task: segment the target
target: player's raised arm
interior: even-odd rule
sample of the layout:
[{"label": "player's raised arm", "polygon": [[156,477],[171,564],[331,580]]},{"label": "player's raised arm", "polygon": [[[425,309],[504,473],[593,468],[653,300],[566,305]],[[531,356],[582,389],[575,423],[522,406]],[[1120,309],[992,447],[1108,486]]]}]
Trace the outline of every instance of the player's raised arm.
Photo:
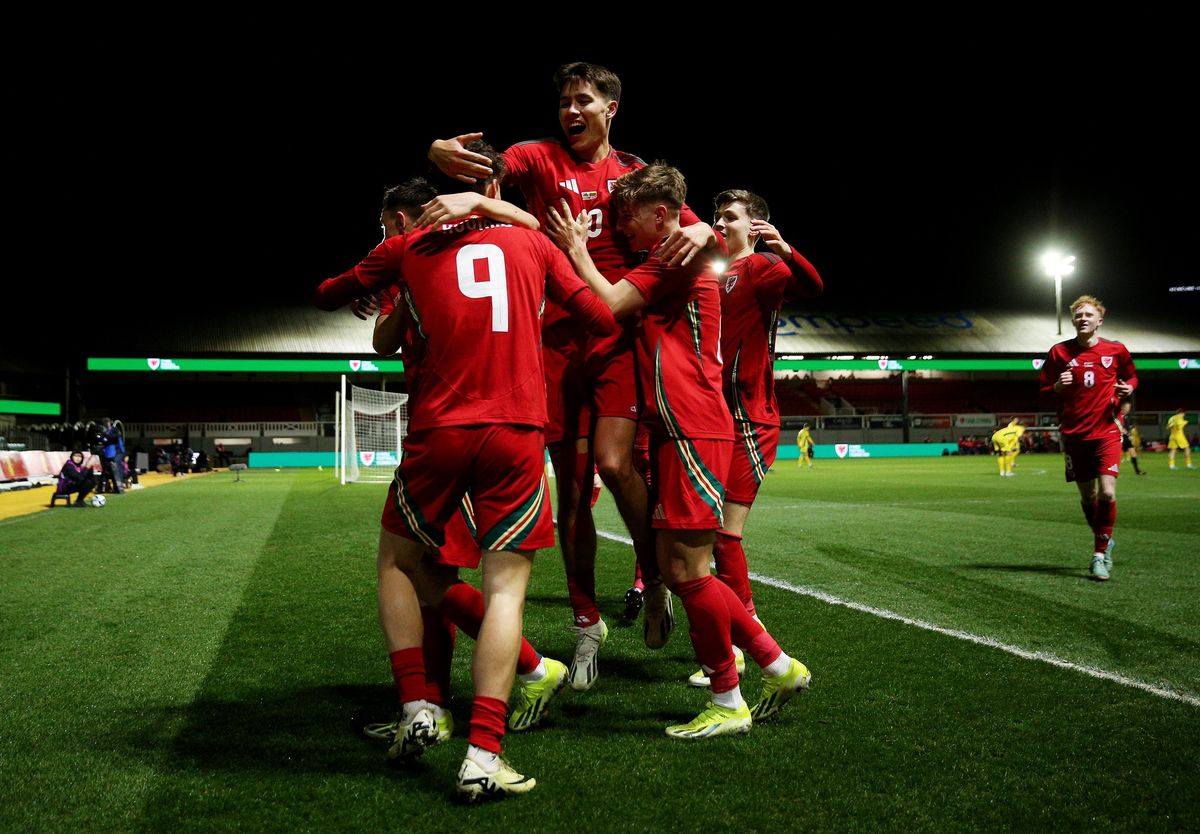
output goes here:
[{"label": "player's raised arm", "polygon": [[787,286],[786,294],[787,298],[814,298],[823,291],[823,282],[815,267],[784,240],[775,226],[765,219],[750,219],[750,233],[755,236],[787,264],[791,271],[791,278]]},{"label": "player's raised arm", "polygon": [[539,222],[533,215],[506,201],[492,198],[473,192],[440,195],[422,206],[422,212],[413,225],[418,228],[425,228],[441,224],[451,223],[474,214],[481,215],[497,221],[527,228],[536,231],[540,228]]},{"label": "player's raised arm", "polygon": [[482,140],[483,133],[470,133],[443,140],[436,140],[431,144],[428,154],[429,160],[448,176],[468,184],[473,184],[492,175],[489,157],[468,150],[465,146],[471,142]]},{"label": "player's raised arm", "polygon": [[596,268],[587,249],[588,225],[585,212],[573,218],[566,202],[562,200],[561,211],[550,205],[547,210],[547,233],[555,244],[565,252],[574,270],[587,285],[609,308],[616,319],[621,320],[645,306],[645,299],[632,283],[624,279],[615,284],[610,284]]},{"label": "player's raised arm", "polygon": [[724,251],[725,247],[723,239],[715,233],[712,227],[702,221],[697,220],[694,224],[682,226],[668,236],[659,254],[662,260],[670,267],[686,266],[700,253],[713,247]]}]

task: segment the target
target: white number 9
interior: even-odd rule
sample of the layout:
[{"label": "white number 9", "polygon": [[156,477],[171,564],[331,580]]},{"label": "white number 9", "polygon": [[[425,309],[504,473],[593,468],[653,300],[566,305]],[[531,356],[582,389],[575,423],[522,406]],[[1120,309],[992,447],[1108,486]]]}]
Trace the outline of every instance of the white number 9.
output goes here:
[{"label": "white number 9", "polygon": [[[490,297],[492,304],[492,332],[508,332],[508,303],[504,251],[494,244],[469,244],[458,250],[456,258],[457,273],[459,289],[465,297],[476,299]],[[483,260],[486,264],[487,281],[476,281],[475,262]]]}]

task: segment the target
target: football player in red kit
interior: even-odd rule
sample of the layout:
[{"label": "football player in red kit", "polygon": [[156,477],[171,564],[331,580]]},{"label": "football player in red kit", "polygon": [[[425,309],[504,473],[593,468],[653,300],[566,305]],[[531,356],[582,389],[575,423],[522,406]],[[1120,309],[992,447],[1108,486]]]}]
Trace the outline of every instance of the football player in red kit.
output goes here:
[{"label": "football player in red kit", "polygon": [[[484,613],[484,597],[477,588],[459,579],[458,568],[477,569],[482,554],[474,536],[474,518],[467,500],[461,512],[454,515],[446,526],[444,546],[428,550],[419,565],[417,587],[424,627],[422,649],[426,675],[426,701],[438,727],[438,742],[450,738],[455,723],[449,710],[450,672],[457,629],[476,640]],[[538,221],[515,206],[472,193],[460,193],[438,196],[432,184],[420,177],[386,190],[380,217],[385,239],[414,230],[417,218],[438,204],[467,203],[473,211],[535,229]],[[565,681],[566,664],[540,655],[526,639],[522,637],[516,668],[516,691],[508,722],[509,730],[522,731],[536,726],[543,719],[549,703]],[[373,348],[383,356],[403,351],[406,376],[410,384],[420,371],[412,344],[417,334],[405,329],[406,317],[394,314],[396,296],[404,289],[397,284],[377,297],[378,317],[374,325]],[[365,724],[363,731],[368,737],[387,741],[394,750],[401,721]],[[385,506],[394,506],[392,495]]]},{"label": "football player in red kit", "polygon": [[1138,383],[1135,366],[1128,351],[1122,343],[1101,338],[1098,334],[1106,311],[1101,301],[1089,294],[1075,300],[1070,307],[1077,336],[1053,346],[1042,367],[1040,375],[1041,392],[1057,394],[1061,434],[1067,481],[1076,483],[1080,494],[1083,513],[1093,532],[1092,578],[1107,582],[1112,572],[1113,531],[1116,515],[1116,485],[1122,453],[1121,434],[1116,421],[1118,403],[1132,394]]},{"label": "football player in red kit", "polygon": [[[653,517],[659,569],[687,611],[693,647],[703,670],[711,677],[712,702],[692,721],[666,728],[667,735],[685,740],[749,732],[753,719],[770,719],[797,690],[807,687],[811,676],[803,664],[783,653],[776,641],[749,613],[733,591],[709,572],[715,533],[722,525],[723,484],[730,464],[733,424],[722,394],[719,290],[708,258],[697,258],[685,266],[673,267],[664,260],[661,247],[676,229],[687,188],[679,171],[661,162],[621,177],[614,187],[613,200],[618,210],[618,229],[633,249],[654,253],[614,285],[608,282],[591,263],[586,242],[586,216],[550,211],[546,227],[566,248],[576,270],[621,320],[641,311],[635,345],[643,414],[649,430]],[[764,670],[764,694],[752,711],[742,699],[731,642],[743,646]]]},{"label": "football player in red kit", "polygon": [[[423,627],[415,584],[426,548],[443,546],[445,529],[466,494],[470,495],[482,548],[484,611],[473,659],[475,691],[467,753],[458,772],[458,792],[473,800],[529,791],[536,782],[510,768],[499,756],[519,646],[525,591],[535,550],[554,545],[544,467],[545,385],[540,346],[542,302],[549,295],[594,333],[613,332],[612,314],[587,290],[561,254],[544,236],[477,216],[461,222],[387,238],[352,270],[323,285],[327,302],[348,294],[356,282],[362,295],[399,283],[402,297],[396,304],[413,334],[410,355],[420,372],[410,381],[410,419],[403,460],[396,471],[381,531],[378,566],[381,616],[402,700],[402,719],[395,746],[399,757],[414,756],[437,739],[436,722],[424,699],[426,685],[421,646]],[[475,152],[488,155],[498,175],[477,185],[475,189],[495,198],[502,169],[498,155],[482,144]]]},{"label": "football player in red kit", "polygon": [[[640,563],[649,570],[644,631],[647,645],[657,649],[665,643],[673,623],[669,595],[655,573],[652,538],[647,523],[647,488],[634,466],[633,447],[638,415],[632,356],[632,327],[610,337],[585,339],[556,311],[548,306],[544,337],[551,415],[546,437],[558,482],[558,526],[578,642],[568,678],[575,690],[588,690],[598,675],[597,653],[608,633],[598,609],[595,586],[596,535],[589,502],[593,460],[627,527]],[[519,143],[505,151],[506,183],[519,187],[531,212],[543,220],[548,208],[566,200],[572,217],[583,212],[588,222],[588,249],[597,270],[613,284],[632,266],[632,253],[621,236],[614,236],[610,195],[617,178],[646,164],[639,157],[612,149],[608,136],[621,99],[621,81],[612,71],[597,65],[579,62],[560,66],[554,77],[563,137]],[[471,134],[433,143],[429,157],[446,173],[468,182],[491,173],[487,162],[472,156],[462,144],[481,135]],[[679,229],[671,235],[662,254],[672,265],[686,264],[702,249],[716,242],[710,228],[684,207]]]},{"label": "football player in red kit", "polygon": [[[718,577],[732,588],[752,616],[757,616],[750,587],[747,560],[742,544],[744,525],[765,474],[774,462],[779,438],[779,415],[774,386],[774,345],[778,315],[785,301],[814,297],[823,291],[823,282],[815,268],[786,242],[769,220],[769,209],[764,198],[745,190],[727,190],[715,197],[714,229],[726,239],[730,251],[729,262],[719,280],[721,307],[721,355],[723,359],[723,393],[734,423],[732,461],[726,486],[722,528],[716,532],[714,555]],[[710,683],[702,670],[688,678],[692,686],[707,687]],[[760,240],[769,251],[754,252]],[[739,667],[744,663],[738,650]]]}]

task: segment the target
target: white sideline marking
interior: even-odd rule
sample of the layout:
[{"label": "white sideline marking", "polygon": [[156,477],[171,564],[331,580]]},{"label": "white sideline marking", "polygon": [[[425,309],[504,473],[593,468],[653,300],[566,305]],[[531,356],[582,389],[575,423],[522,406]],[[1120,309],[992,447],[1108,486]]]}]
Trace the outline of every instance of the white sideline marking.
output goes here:
[{"label": "white sideline marking", "polygon": [[[767,576],[751,572],[749,578],[770,586],[881,618],[900,622],[918,628],[1000,650],[1024,659],[1037,661],[1141,690],[1163,698],[1174,700],[1200,707],[1200,697],[1187,693],[1161,687],[1099,668],[1066,660],[1048,653],[1032,651],[991,638],[956,629],[947,628],[891,611],[844,599],[819,590],[797,585]],[[603,538],[622,543],[632,545],[632,539],[598,530],[597,534]]]}]

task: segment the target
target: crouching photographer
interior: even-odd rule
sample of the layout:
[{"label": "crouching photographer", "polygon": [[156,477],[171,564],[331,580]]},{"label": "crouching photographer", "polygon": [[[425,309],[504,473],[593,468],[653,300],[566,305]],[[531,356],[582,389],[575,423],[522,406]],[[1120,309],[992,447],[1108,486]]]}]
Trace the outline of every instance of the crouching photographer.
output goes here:
[{"label": "crouching photographer", "polygon": [[90,468],[84,468],[84,455],[81,451],[75,450],[60,471],[58,479],[57,493],[64,495],[78,494],[71,506],[80,507],[84,505],[85,497],[96,488],[96,476]]}]

